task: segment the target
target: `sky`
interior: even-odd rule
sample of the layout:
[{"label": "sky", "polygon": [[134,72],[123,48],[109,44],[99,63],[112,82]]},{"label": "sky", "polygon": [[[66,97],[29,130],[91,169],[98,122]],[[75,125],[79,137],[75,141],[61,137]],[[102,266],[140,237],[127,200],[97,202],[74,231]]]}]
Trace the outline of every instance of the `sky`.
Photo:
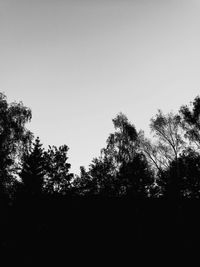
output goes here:
[{"label": "sky", "polygon": [[71,0],[0,0],[0,91],[6,94],[9,102],[20,101],[32,109],[33,117],[31,122],[27,127],[32,130],[35,136],[39,136],[44,146],[53,145],[59,146],[65,144],[69,146],[69,161],[72,166],[71,171],[79,174],[79,166],[88,166],[93,158],[99,156],[100,151],[106,144],[106,140],[110,133],[114,131],[112,120],[119,112],[123,112],[135,126],[137,130],[143,129],[148,135],[150,118],[160,109],[164,112],[177,111],[182,104],[188,104],[200,93],[200,1],[195,0]]}]

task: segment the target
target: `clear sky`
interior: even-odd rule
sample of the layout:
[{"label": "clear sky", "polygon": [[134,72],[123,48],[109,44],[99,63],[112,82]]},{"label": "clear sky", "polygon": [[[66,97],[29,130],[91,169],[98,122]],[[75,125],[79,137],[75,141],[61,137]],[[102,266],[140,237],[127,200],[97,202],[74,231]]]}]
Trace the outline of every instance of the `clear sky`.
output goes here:
[{"label": "clear sky", "polygon": [[40,136],[42,142],[45,146],[66,144],[70,147],[69,154],[69,162],[73,165],[71,170],[78,173],[80,165],[87,166],[105,144],[107,137],[113,130],[112,119],[120,111],[126,114],[131,122],[135,124],[137,130],[142,129],[148,132],[150,118],[156,114],[158,107],[165,112],[173,110],[177,111],[181,104],[188,104],[200,91],[200,0],[76,0],[0,0],[0,88],[8,97],[9,102],[22,100],[24,104],[32,109],[33,119],[29,127],[36,135]]}]

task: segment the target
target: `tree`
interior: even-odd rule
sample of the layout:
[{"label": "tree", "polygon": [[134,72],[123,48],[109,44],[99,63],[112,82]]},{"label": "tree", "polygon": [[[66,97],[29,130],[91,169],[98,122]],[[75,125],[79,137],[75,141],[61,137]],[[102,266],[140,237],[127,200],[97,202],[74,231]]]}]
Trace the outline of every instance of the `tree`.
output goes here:
[{"label": "tree", "polygon": [[[190,148],[188,148],[181,154],[178,160],[178,162],[180,170],[179,176],[179,180],[178,180],[182,198],[190,198],[195,199],[200,198],[200,157],[199,153],[198,153]],[[167,186],[173,186],[173,182],[175,176],[176,176],[176,163],[172,162],[168,171],[168,176],[169,178],[172,182],[167,184],[169,185]],[[166,190],[169,191],[173,190],[173,188],[170,190]]]},{"label": "tree", "polygon": [[19,167],[19,163],[22,155],[24,151],[28,149],[33,138],[33,134],[25,128],[26,123],[30,121],[32,116],[30,109],[24,106],[22,102],[18,103],[14,102],[9,104],[6,97],[3,93],[0,93],[0,183],[1,191],[5,189],[11,182],[14,176],[17,172]]},{"label": "tree", "polygon": [[91,175],[86,171],[85,167],[81,166],[80,169],[80,175],[76,175],[74,180],[72,184],[75,191],[75,194],[78,196],[90,196],[95,194],[96,189],[96,185],[95,181]]},{"label": "tree", "polygon": [[129,197],[139,199],[143,199],[147,197],[151,196],[151,188],[154,182],[154,177],[149,165],[144,154],[140,153],[137,153],[131,162],[126,163],[122,165],[119,172],[118,179],[120,180],[121,194],[127,197]]},{"label": "tree", "polygon": [[188,140],[189,138],[190,143],[194,144],[199,150],[200,146],[200,98],[198,95],[190,105],[192,107],[187,107],[189,106],[185,105],[181,107],[179,112],[182,117],[182,126],[185,132],[185,136]]},{"label": "tree", "polygon": [[151,119],[150,127],[152,132],[154,133],[154,137],[158,138],[157,139],[157,148],[162,156],[163,158],[163,166],[169,166],[169,164],[173,159],[177,160],[179,154],[182,150],[185,143],[183,139],[183,132],[181,126],[181,117],[178,115],[174,114],[171,112],[165,115],[163,114],[161,110],[159,110],[155,117]]},{"label": "tree", "polygon": [[71,188],[71,181],[73,177],[73,174],[68,172],[71,166],[67,161],[68,160],[67,153],[69,149],[68,146],[64,145],[58,148],[55,146],[49,146],[49,150],[44,153],[45,163],[45,169],[46,173],[45,178],[45,189],[47,192],[52,194],[57,193],[64,194],[68,193]]},{"label": "tree", "polygon": [[92,163],[90,164],[89,171],[90,176],[92,177],[93,185],[95,185],[95,191],[93,187],[93,190],[96,195],[100,195],[102,197],[110,197],[117,196],[118,192],[118,183],[114,168],[113,163],[109,157],[108,159],[105,155],[105,157],[101,157],[93,159]]},{"label": "tree", "polygon": [[179,171],[178,159],[179,155],[184,148],[185,147],[185,143],[183,131],[181,125],[181,117],[171,112],[165,115],[159,110],[155,117],[151,119],[150,127],[157,141],[154,144],[147,139],[143,138],[142,145],[144,152],[147,157],[152,163],[157,171],[159,179],[155,182],[163,186],[167,183],[166,171],[170,166],[171,162],[175,162],[176,166],[176,176],[174,177],[173,184],[175,190],[171,194],[171,198],[178,197],[180,191],[178,187]]},{"label": "tree", "polygon": [[[139,146],[138,134],[134,126],[128,120],[124,114],[120,113],[112,120],[116,131],[108,136],[107,142],[107,146],[101,150],[101,154],[99,158],[95,158],[90,165],[87,173],[83,168],[79,180],[79,185],[82,184],[85,192],[89,194],[97,195],[107,197],[116,197],[123,196],[132,190],[132,194],[138,190],[140,190],[136,193],[142,192],[141,185],[144,184],[144,191],[146,190],[147,174],[147,165],[145,161],[145,156],[140,153]],[[140,185],[136,184],[139,182]]]},{"label": "tree", "polygon": [[114,185],[113,177],[110,173],[110,166],[105,161],[101,160],[101,156],[100,158],[95,158],[89,166],[89,170],[87,172],[84,167],[80,166],[80,176],[77,176],[75,180],[74,181],[73,185],[75,188],[77,193],[81,196],[87,197],[94,196],[107,197],[114,196],[115,192],[114,188],[115,184]]},{"label": "tree", "polygon": [[127,162],[131,161],[137,150],[138,146],[138,138],[137,140],[138,134],[134,125],[133,125],[129,122],[127,117],[122,113],[120,113],[112,120],[114,125],[115,131],[114,133],[110,134],[107,140],[107,147],[104,149],[102,149],[102,154],[104,154],[106,158],[108,158],[112,159],[113,164],[116,168],[116,170],[120,167],[123,162]]},{"label": "tree", "polygon": [[33,145],[30,150],[30,151],[25,153],[23,159],[23,163],[22,170],[20,174],[21,179],[23,184],[23,191],[30,195],[30,196],[37,197],[41,196],[43,189],[45,171],[44,168],[44,152],[39,137],[37,137],[34,144]]},{"label": "tree", "polygon": [[199,181],[199,163],[200,155],[199,157],[200,141],[200,98],[198,95],[194,100],[189,106],[185,105],[181,106],[179,112],[182,119],[182,127],[185,133],[185,137],[189,140],[189,144],[188,149],[184,151],[184,152],[181,156],[179,164],[180,166],[180,170],[181,176],[184,180],[185,190],[184,196],[186,197],[195,198],[199,197],[200,182]]}]

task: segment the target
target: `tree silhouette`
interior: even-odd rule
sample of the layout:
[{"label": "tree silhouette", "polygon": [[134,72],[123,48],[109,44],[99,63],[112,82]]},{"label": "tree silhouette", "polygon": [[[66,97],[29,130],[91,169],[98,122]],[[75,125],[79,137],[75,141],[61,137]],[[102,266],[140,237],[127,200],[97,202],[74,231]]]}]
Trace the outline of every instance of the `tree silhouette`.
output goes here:
[{"label": "tree silhouette", "polygon": [[92,178],[93,187],[92,188],[94,194],[99,195],[102,197],[110,197],[117,196],[118,192],[117,187],[117,182],[116,175],[113,174],[114,169],[110,158],[104,157],[105,158],[100,157],[99,158],[95,158],[90,165],[89,172],[89,174]]},{"label": "tree silhouette", "polygon": [[200,98],[198,95],[190,105],[190,107],[189,108],[186,104],[181,107],[179,112],[183,119],[182,124],[182,126],[185,132],[185,136],[191,141],[189,142],[193,143],[199,150],[200,146],[200,119],[199,121],[200,115]]},{"label": "tree silhouette", "polygon": [[180,116],[172,113],[172,112],[165,115],[159,110],[155,117],[151,119],[151,122],[150,127],[156,138],[158,138],[157,149],[161,155],[163,159],[163,165],[164,167],[168,167],[171,161],[175,159],[176,161],[177,159],[179,154],[183,149],[185,143],[183,137],[183,132],[181,126],[181,120]]},{"label": "tree silhouette", "polygon": [[32,115],[30,109],[24,106],[22,102],[18,103],[14,102],[15,103],[8,104],[6,96],[2,93],[0,93],[0,192],[4,191],[12,182],[14,177],[18,170],[21,157],[24,151],[27,150],[30,145],[31,141],[33,137],[33,134],[25,128],[25,124],[31,120]]},{"label": "tree silhouette", "polygon": [[146,158],[143,154],[142,154],[137,153],[131,162],[125,163],[125,164],[121,166],[119,173],[118,178],[120,181],[122,194],[126,196],[131,198],[142,199],[146,198],[152,194],[150,194],[151,190],[151,187],[154,181],[154,177]]},{"label": "tree silhouette", "polygon": [[167,195],[174,199],[180,196],[180,190],[178,187],[179,172],[178,157],[181,152],[185,148],[185,144],[184,135],[181,125],[181,116],[171,113],[164,115],[160,109],[155,117],[151,119],[150,127],[152,132],[153,132],[156,139],[156,143],[152,144],[149,140],[144,139],[143,146],[144,152],[148,158],[153,164],[156,168],[159,179],[156,183],[160,183],[163,187],[167,182],[167,178],[165,172],[170,166],[171,162],[175,162],[176,166],[176,175],[173,180],[173,190]]},{"label": "tree silhouette", "polygon": [[147,189],[152,181],[153,177],[145,157],[140,151],[138,134],[134,126],[130,123],[125,115],[120,112],[113,120],[115,131],[114,133],[110,134],[107,140],[107,146],[101,150],[101,154],[99,158],[94,158],[87,173],[83,167],[81,170],[81,176],[76,181],[76,185],[88,195],[97,195],[105,197],[118,197],[132,194],[136,197],[139,196],[147,196]]},{"label": "tree silhouette", "polygon": [[24,191],[31,196],[36,197],[37,197],[41,196],[43,189],[45,171],[44,168],[44,152],[39,137],[37,137],[34,143],[29,152],[26,152],[23,157],[23,166],[20,175],[23,185]]},{"label": "tree silhouette", "polygon": [[[88,169],[90,170],[86,171],[85,167],[81,166],[80,169],[80,175],[76,176],[74,181],[73,182],[73,187],[75,188],[76,194],[80,196],[89,197],[103,195],[103,192],[105,192],[104,187],[105,189],[105,183],[109,181],[108,177],[108,173],[103,162],[97,158],[92,161],[95,164],[91,163]],[[103,172],[98,172],[101,170]],[[100,166],[101,164],[102,168]]]},{"label": "tree silhouette", "polygon": [[102,154],[103,154],[108,158],[112,159],[113,166],[117,169],[116,170],[120,167],[123,162],[127,162],[131,161],[137,151],[138,145],[138,134],[136,130],[134,125],[133,125],[129,122],[127,117],[122,113],[119,113],[113,120],[115,131],[114,133],[110,134],[107,140],[107,144],[106,148],[102,149]]},{"label": "tree silhouette", "polygon": [[55,193],[64,194],[69,193],[69,192],[72,188],[71,179],[72,181],[73,175],[73,174],[68,172],[71,166],[67,161],[68,160],[67,153],[69,149],[68,146],[64,145],[58,148],[55,146],[51,147],[50,145],[48,151],[45,151],[44,155],[45,161],[45,169],[46,173],[45,178],[45,189],[48,193],[55,194]]},{"label": "tree silhouette", "polygon": [[[193,150],[189,148],[184,151],[183,152],[178,159],[178,162],[180,170],[178,184],[179,182],[179,186],[181,193],[181,197],[187,199],[187,198],[192,199],[196,199],[200,198],[200,178],[199,180],[200,174],[200,156],[198,152]],[[168,171],[168,182],[167,186],[173,188],[169,191],[173,190],[174,185],[173,184],[173,180],[175,176],[176,178],[176,162],[172,162]]]}]

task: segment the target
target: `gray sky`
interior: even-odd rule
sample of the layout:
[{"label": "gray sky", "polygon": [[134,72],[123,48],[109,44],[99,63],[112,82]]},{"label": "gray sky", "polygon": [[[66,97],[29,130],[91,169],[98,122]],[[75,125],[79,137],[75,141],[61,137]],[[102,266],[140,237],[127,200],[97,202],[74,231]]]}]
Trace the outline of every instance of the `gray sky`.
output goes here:
[{"label": "gray sky", "polygon": [[187,104],[199,94],[200,80],[200,1],[190,0],[92,0],[0,0],[0,91],[5,92],[9,101],[20,100],[33,111],[33,118],[29,127],[35,134],[39,135],[44,145],[59,145],[66,144],[70,147],[69,154],[69,161],[72,165],[72,171],[78,172],[80,165],[88,165],[104,146],[109,133],[113,131],[112,119],[120,111],[126,114],[131,122],[135,124],[137,130],[142,129],[148,132],[150,118],[156,114],[158,107],[167,112],[172,110],[177,111],[181,104]]}]

